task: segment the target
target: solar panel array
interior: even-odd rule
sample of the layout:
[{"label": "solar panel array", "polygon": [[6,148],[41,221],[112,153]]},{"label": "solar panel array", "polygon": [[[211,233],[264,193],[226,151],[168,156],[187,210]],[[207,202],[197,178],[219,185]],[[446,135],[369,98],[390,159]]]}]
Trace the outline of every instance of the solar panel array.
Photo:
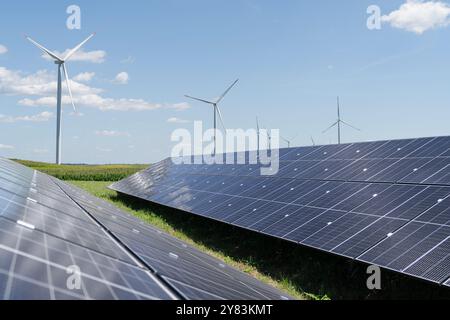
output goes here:
[{"label": "solar panel array", "polygon": [[[450,137],[425,138],[283,149],[279,152],[279,171],[273,176],[262,176],[260,170],[263,165],[247,164],[176,164],[170,158],[111,186],[114,190],[160,204],[332,253],[375,265],[447,286],[450,282]],[[234,159],[250,159],[253,155],[247,152],[234,154]],[[196,163],[201,163],[201,156],[183,159]]]},{"label": "solar panel array", "polygon": [[[73,186],[0,157],[0,299],[189,299],[286,299],[290,297],[274,289],[173,237],[155,228],[103,201]],[[81,286],[76,286],[78,274]]]}]

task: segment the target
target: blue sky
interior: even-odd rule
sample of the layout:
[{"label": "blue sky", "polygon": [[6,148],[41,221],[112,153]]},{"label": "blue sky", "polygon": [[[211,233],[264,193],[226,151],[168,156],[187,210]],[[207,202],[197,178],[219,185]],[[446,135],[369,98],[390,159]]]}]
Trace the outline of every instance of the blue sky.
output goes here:
[{"label": "blue sky", "polygon": [[[157,161],[168,156],[173,145],[170,141],[172,130],[182,127],[193,129],[193,120],[203,120],[207,126],[211,124],[212,112],[209,107],[186,99],[184,93],[207,98],[217,97],[236,78],[240,79],[238,86],[228,95],[221,106],[226,126],[230,128],[254,128],[256,114],[264,126],[280,129],[283,136],[293,138],[294,145],[310,145],[310,135],[320,144],[336,142],[336,132],[321,133],[335,118],[336,95],[340,95],[344,120],[364,130],[360,132],[345,128],[342,136],[345,142],[443,135],[449,135],[450,95],[448,74],[450,70],[450,28],[446,27],[450,11],[444,2],[434,2],[433,10],[437,10],[439,21],[424,21],[414,13],[413,7],[424,3],[409,0],[409,9],[404,7],[406,0],[290,1],[223,0],[145,1],[15,1],[3,2],[0,14],[0,156],[47,161],[54,161],[55,109],[48,99],[56,96],[51,90],[51,82],[56,80],[56,67],[22,36],[26,33],[50,49],[61,52],[76,45],[93,32],[98,34],[83,48],[85,57],[68,62],[70,77],[76,81],[74,95],[81,116],[71,115],[70,105],[64,106],[63,135],[63,161],[74,163],[147,163]],[[66,8],[73,3],[80,6],[82,14],[81,30],[67,30],[66,25]],[[368,30],[366,7],[377,4],[385,18],[381,30]],[[190,121],[186,123],[169,123],[170,117]],[[406,15],[407,23],[402,23],[401,15]],[[31,90],[40,84],[37,93]]]}]

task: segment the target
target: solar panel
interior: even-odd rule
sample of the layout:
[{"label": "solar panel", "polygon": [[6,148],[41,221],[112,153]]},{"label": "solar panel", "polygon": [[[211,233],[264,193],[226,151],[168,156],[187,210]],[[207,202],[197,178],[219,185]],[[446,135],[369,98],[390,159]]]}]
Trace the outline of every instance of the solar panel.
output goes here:
[{"label": "solar panel", "polygon": [[[259,171],[264,165],[246,164],[201,164],[201,156],[188,158],[195,164],[175,163],[174,159],[166,159],[142,171],[111,186],[116,191],[180,210],[300,244],[367,263],[380,265],[385,268],[444,285],[449,286],[450,276],[450,137],[425,138],[281,149],[278,174],[263,177]],[[231,155],[235,159],[248,159],[251,154],[247,152]]]},{"label": "solar panel", "polygon": [[[0,299],[144,299],[291,299],[287,295],[246,275],[218,260],[120,210],[108,203],[92,196],[78,188],[0,157]],[[71,275],[79,276],[80,286],[72,285]]]}]

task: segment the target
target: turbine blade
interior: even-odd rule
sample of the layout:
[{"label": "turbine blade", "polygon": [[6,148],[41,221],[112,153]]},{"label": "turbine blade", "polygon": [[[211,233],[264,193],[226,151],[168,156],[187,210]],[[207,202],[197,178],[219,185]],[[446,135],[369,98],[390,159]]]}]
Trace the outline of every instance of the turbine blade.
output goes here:
[{"label": "turbine blade", "polygon": [[282,136],[280,134],[280,138],[285,142],[288,144],[290,144],[290,141]]},{"label": "turbine blade", "polygon": [[332,124],[332,125],[322,132],[322,133],[326,133],[327,132],[331,129],[337,125],[338,125],[338,121]]},{"label": "turbine blade", "polygon": [[237,83],[239,80],[238,78],[237,80],[233,82],[233,83],[219,98],[216,102],[216,104],[220,103],[223,99],[228,93]]},{"label": "turbine blade", "polygon": [[46,53],[51,57],[56,60],[60,62],[63,62],[63,60],[57,56],[57,55],[46,48],[35,41],[31,38],[27,36],[26,37],[27,41],[28,40],[37,47]]},{"label": "turbine blade", "polygon": [[65,63],[62,64],[62,65],[64,73],[67,86],[71,101],[72,106],[75,113],[77,112],[75,106],[71,89],[70,84],[69,78],[66,66],[65,67]]},{"label": "turbine blade", "polygon": [[290,139],[292,140],[292,141],[296,139],[296,138],[300,136],[300,133],[298,133]]},{"label": "turbine blade", "polygon": [[65,56],[64,61],[67,61],[74,54],[87,42],[93,37],[94,37],[95,33],[92,34],[82,42],[74,48]]},{"label": "turbine blade", "polygon": [[360,131],[362,130],[358,128],[345,122],[346,121],[341,120],[342,123],[358,131]]},{"label": "turbine blade", "polygon": [[219,119],[223,128],[224,128],[225,133],[226,132],[226,128],[224,124],[221,112],[218,106],[216,105],[215,105],[217,112],[219,116]]},{"label": "turbine blade", "polygon": [[195,100],[209,104],[210,104],[214,105],[214,103],[209,101],[198,98],[193,97],[188,95],[185,95],[185,97],[191,99]]}]

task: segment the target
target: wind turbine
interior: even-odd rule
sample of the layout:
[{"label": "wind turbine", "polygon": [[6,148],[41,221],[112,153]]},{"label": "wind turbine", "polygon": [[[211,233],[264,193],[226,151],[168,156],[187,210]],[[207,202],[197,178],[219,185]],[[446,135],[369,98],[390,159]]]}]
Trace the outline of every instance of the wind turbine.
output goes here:
[{"label": "wind turbine", "polygon": [[300,134],[299,132],[298,134],[291,138],[288,138],[281,136],[280,137],[283,141],[287,143],[289,149],[291,146],[291,142],[297,138]]},{"label": "wind turbine", "polygon": [[259,159],[260,143],[260,130],[259,121],[258,117],[256,117],[257,133],[257,155]]},{"label": "wind turbine", "polygon": [[[265,127],[262,128],[266,131],[265,132],[267,137],[268,150],[271,150],[272,138],[270,130]],[[259,121],[257,117],[257,122],[258,136],[258,140],[260,134]],[[286,141],[283,137],[280,136],[280,138]]]},{"label": "wind turbine", "polygon": [[236,84],[239,80],[238,78],[218,99],[214,101],[210,101],[193,97],[188,95],[185,95],[185,97],[205,103],[213,106],[214,116],[214,156],[216,153],[216,141],[217,121],[217,116],[218,114],[221,123],[224,129],[225,129],[221,112],[218,106],[218,105]]},{"label": "wind turbine", "polygon": [[337,113],[338,117],[337,121],[325,130],[322,132],[324,133],[328,132],[331,129],[336,126],[338,127],[338,144],[341,144],[341,124],[344,124],[354,129],[354,130],[361,131],[361,130],[347,123],[341,119],[340,110],[340,101],[338,96],[337,98]]},{"label": "wind turbine", "polygon": [[75,113],[76,110],[72,94],[66,63],[82,46],[92,38],[96,34],[91,34],[90,36],[74,48],[68,52],[64,58],[61,58],[57,55],[27,36],[25,38],[52,58],[54,62],[58,67],[57,97],[57,119],[56,142],[56,164],[61,165],[61,131],[62,109],[62,71],[63,71],[72,105]]},{"label": "wind turbine", "polygon": [[265,129],[268,141],[268,150],[271,150],[271,146],[272,138],[270,132],[266,127]]},{"label": "wind turbine", "polygon": [[290,148],[291,141],[286,138],[285,138],[282,136],[279,137],[283,140],[283,141],[287,143],[288,148]]}]

